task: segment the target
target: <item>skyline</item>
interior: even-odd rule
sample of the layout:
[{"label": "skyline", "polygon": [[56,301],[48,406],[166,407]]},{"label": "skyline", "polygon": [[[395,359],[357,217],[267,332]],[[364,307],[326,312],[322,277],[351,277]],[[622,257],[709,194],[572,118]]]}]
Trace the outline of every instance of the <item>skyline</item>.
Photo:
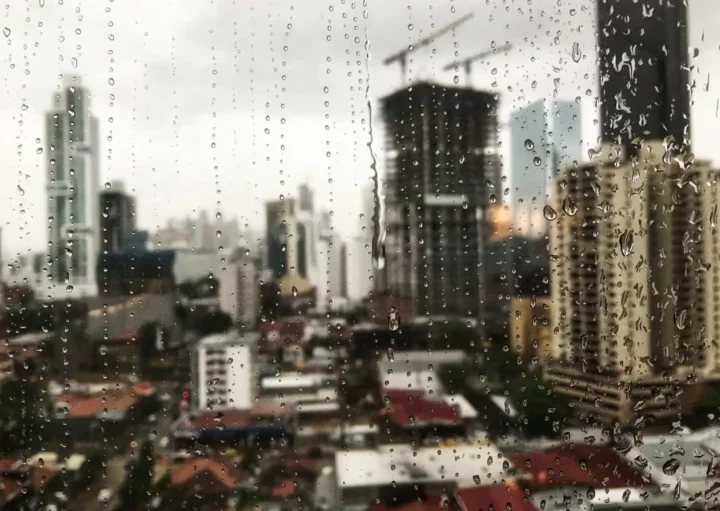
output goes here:
[{"label": "skyline", "polygon": [[[1,56],[8,71],[0,101],[0,130],[13,134],[12,143],[0,145],[0,158],[7,164],[1,182],[6,252],[44,249],[48,224],[44,196],[44,157],[35,151],[44,144],[42,122],[52,93],[62,83],[57,74],[69,70],[80,75],[90,91],[101,134],[101,183],[121,178],[138,202],[138,228],[153,231],[175,218],[206,209],[213,214],[219,209],[227,219],[236,215],[254,229],[262,228],[263,202],[294,194],[298,184],[307,179],[316,190],[318,206],[334,210],[339,232],[348,240],[355,232],[362,201],[360,191],[371,176],[367,126],[365,41],[370,40],[370,96],[374,109],[380,98],[400,86],[398,66],[383,67],[381,59],[446,23],[474,9],[475,19],[427,49],[416,52],[409,67],[415,77],[452,85],[454,73],[440,71],[453,58],[454,42],[461,58],[495,42],[499,46],[507,41],[517,45],[511,53],[474,66],[473,86],[500,92],[501,120],[506,121],[509,112],[535,100],[551,97],[556,76],[559,99],[583,98],[584,144],[596,146],[598,116],[592,104],[597,92],[594,52],[594,12],[580,0],[558,7],[553,4],[543,16],[525,2],[513,2],[522,12],[507,13],[500,5],[478,6],[468,1],[415,3],[412,7],[368,5],[366,21],[361,4],[292,10],[289,1],[275,7],[254,6],[248,17],[234,16],[242,7],[197,6],[188,2],[171,8],[176,16],[159,30],[144,30],[170,9],[162,3],[112,5],[109,13],[100,5],[80,6],[79,2],[32,4],[27,9],[9,8],[2,24],[10,29]],[[720,122],[715,117],[716,94],[706,72],[720,57],[703,34],[720,15],[712,12],[710,2],[697,0],[690,3],[690,47],[700,49],[694,64],[693,146],[698,156],[713,159],[713,133],[720,133]],[[373,111],[374,150],[383,171],[382,125]],[[508,133],[502,133],[504,175],[508,175]],[[481,41],[471,41],[479,25],[487,29]],[[573,45],[577,42],[582,58],[574,62]],[[516,33],[527,33],[527,42],[513,39]],[[343,75],[349,57],[353,77]]]}]

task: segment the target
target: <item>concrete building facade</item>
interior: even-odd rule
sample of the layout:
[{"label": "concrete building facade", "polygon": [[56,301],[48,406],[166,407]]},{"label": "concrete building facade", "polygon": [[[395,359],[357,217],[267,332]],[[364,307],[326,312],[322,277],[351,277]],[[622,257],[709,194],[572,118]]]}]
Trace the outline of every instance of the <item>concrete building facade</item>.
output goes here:
[{"label": "concrete building facade", "polygon": [[224,270],[219,275],[220,286],[218,299],[222,310],[231,316],[234,322],[246,328],[252,328],[256,325],[260,312],[260,274],[259,261],[251,256],[246,254],[244,249],[239,249],[231,258]]},{"label": "concrete building facade", "polygon": [[387,167],[386,222],[387,229],[385,267],[378,274],[376,290],[410,298],[414,315],[457,315],[477,318],[484,309],[484,241],[487,237],[488,208],[493,196],[500,188],[500,172],[497,145],[496,95],[489,92],[444,86],[422,82],[382,98],[382,113],[386,128]]},{"label": "concrete building facade", "polygon": [[256,332],[239,332],[232,330],[222,334],[214,334],[199,340],[193,352],[192,375],[194,385],[193,408],[200,411],[208,409],[219,410],[234,409],[247,410],[252,408],[256,389],[254,361],[254,352],[261,335]]},{"label": "concrete building facade", "polygon": [[645,143],[633,158],[627,156],[622,146],[604,145],[602,155],[591,163],[567,168],[554,179],[551,217],[558,217],[550,223],[552,316],[556,329],[551,352],[553,359],[545,375],[561,392],[578,400],[581,409],[605,419],[629,423],[640,413],[666,419],[678,415],[678,385],[693,373],[701,380],[720,377],[720,352],[718,348],[720,300],[720,270],[715,263],[720,252],[720,238],[717,225],[717,205],[720,200],[720,179],[708,162],[686,160],[687,156],[666,152],[662,142]]}]

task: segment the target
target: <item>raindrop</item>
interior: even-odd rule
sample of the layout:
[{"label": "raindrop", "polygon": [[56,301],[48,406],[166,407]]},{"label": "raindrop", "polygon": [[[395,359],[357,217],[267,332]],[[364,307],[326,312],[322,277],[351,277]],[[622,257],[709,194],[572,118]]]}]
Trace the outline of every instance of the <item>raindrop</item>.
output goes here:
[{"label": "raindrop", "polygon": [[542,163],[542,161],[540,157],[536,156],[533,160],[533,164],[536,166],[540,166]]},{"label": "raindrop", "polygon": [[387,360],[391,362],[394,362],[394,352],[392,348],[388,348],[387,351]]},{"label": "raindrop", "polygon": [[572,47],[572,57],[573,61],[577,63],[581,60],[582,56],[582,54],[579,43],[575,42]]},{"label": "raindrop", "polygon": [[620,235],[619,242],[621,251],[624,256],[628,256],[633,251],[634,247],[634,239],[633,235],[631,231],[626,231]]},{"label": "raindrop", "polygon": [[395,307],[391,307],[388,314],[388,325],[390,330],[395,331],[399,329],[400,323],[400,319],[398,311]]},{"label": "raindrop", "polygon": [[572,198],[568,196],[564,199],[562,207],[564,212],[569,216],[573,216],[577,213],[578,209],[577,205]]},{"label": "raindrop", "polygon": [[543,214],[546,219],[550,221],[557,219],[557,213],[551,206],[547,205],[543,208]]},{"label": "raindrop", "polygon": [[481,481],[481,479],[479,475],[473,475],[473,480],[476,485],[480,485]]},{"label": "raindrop", "polygon": [[297,287],[293,286],[292,287],[292,296],[297,297],[298,295],[298,291]]},{"label": "raindrop", "polygon": [[678,311],[676,310],[674,314],[674,321],[676,326],[678,330],[684,330],[686,326],[686,317],[687,311],[685,309]]},{"label": "raindrop", "polygon": [[680,461],[675,458],[671,458],[665,462],[662,467],[663,473],[667,475],[671,475],[675,474],[680,467]]},{"label": "raindrop", "polygon": [[66,290],[69,294],[70,293],[73,291],[74,287],[71,285],[67,285]]},{"label": "raindrop", "polygon": [[526,139],[524,143],[526,150],[531,151],[535,148],[534,143],[531,139]]},{"label": "raindrop", "polygon": [[73,57],[71,60],[71,64],[73,68],[77,68],[78,62],[77,58]]},{"label": "raindrop", "polygon": [[8,27],[4,27],[3,29],[3,33],[6,38],[10,36],[11,32],[11,31]]},{"label": "raindrop", "polygon": [[111,186],[111,183],[110,182],[106,182],[104,185],[106,190],[110,190]]},{"label": "raindrop", "polygon": [[45,3],[45,0],[39,0],[39,5],[41,8],[44,7]]}]

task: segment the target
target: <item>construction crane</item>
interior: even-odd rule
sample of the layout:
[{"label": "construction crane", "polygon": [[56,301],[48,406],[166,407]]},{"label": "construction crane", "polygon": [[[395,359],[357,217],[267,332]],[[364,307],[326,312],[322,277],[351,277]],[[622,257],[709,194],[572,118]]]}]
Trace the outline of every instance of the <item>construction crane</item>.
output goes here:
[{"label": "construction crane", "polygon": [[497,48],[492,48],[478,53],[460,61],[455,61],[447,65],[442,69],[445,71],[451,70],[456,68],[456,66],[461,65],[464,67],[468,86],[471,86],[471,77],[472,63],[477,60],[502,52],[511,50],[513,47],[510,43]]},{"label": "construction crane", "polygon": [[405,85],[407,65],[407,55],[412,51],[422,48],[431,44],[434,40],[443,35],[469,20],[473,17],[474,13],[470,13],[447,25],[428,36],[422,39],[413,45],[386,58],[382,63],[387,66],[397,61],[400,61],[402,77],[402,86]]}]

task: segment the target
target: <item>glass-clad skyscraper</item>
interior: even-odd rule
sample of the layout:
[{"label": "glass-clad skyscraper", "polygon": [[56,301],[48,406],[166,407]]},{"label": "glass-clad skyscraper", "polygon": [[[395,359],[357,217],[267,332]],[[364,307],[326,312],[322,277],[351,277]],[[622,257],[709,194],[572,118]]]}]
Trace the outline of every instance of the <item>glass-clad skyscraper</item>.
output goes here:
[{"label": "glass-clad skyscraper", "polygon": [[564,166],[580,160],[582,156],[581,109],[579,104],[568,101],[550,101],[542,100],[530,104],[512,113],[510,120],[510,151],[511,185],[513,190],[512,211],[514,228],[518,234],[529,237],[544,236],[546,228],[546,222],[543,217],[543,209],[547,202],[548,181],[552,175]]},{"label": "glass-clad skyscraper", "polygon": [[49,229],[48,257],[49,293],[58,296],[71,292],[75,296],[91,296],[97,294],[96,273],[96,264],[99,247],[99,141],[97,119],[91,115],[89,110],[90,96],[77,77],[68,77],[61,90],[54,92],[52,100],[52,108],[46,115],[46,135],[45,144]]}]

